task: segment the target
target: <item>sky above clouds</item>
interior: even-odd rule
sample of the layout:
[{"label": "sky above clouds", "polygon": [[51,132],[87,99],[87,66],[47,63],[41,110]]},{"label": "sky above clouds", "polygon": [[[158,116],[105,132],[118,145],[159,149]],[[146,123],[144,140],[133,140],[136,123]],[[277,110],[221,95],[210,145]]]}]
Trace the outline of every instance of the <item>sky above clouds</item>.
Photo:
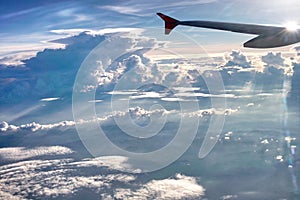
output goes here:
[{"label": "sky above clouds", "polygon": [[[173,1],[168,1],[168,5],[163,1],[137,1],[133,0],[127,1],[62,1],[36,1],[30,0],[25,2],[13,1],[1,3],[0,20],[1,27],[0,32],[0,57],[6,57],[16,53],[22,51],[23,55],[27,54],[31,55],[38,50],[48,47],[54,48],[59,46],[46,42],[60,37],[53,32],[62,29],[90,29],[97,30],[107,28],[145,28],[149,27],[162,28],[162,21],[154,14],[157,12],[162,12],[180,19],[196,19],[251,23],[281,25],[289,21],[299,21],[297,6],[299,2],[295,0],[258,1],[224,0],[219,0]],[[240,47],[239,44],[250,37],[238,34],[233,35],[229,33],[211,31],[194,28],[179,27],[175,30],[186,33],[193,37],[203,45],[216,45],[221,43],[230,46]]]}]

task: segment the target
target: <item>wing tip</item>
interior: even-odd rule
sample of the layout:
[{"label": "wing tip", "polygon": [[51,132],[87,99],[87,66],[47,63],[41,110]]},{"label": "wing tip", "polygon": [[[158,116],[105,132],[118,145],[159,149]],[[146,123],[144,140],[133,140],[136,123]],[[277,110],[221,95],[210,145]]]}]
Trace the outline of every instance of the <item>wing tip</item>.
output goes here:
[{"label": "wing tip", "polygon": [[165,22],[165,33],[166,35],[170,34],[170,33],[179,23],[179,21],[173,18],[163,14],[164,13],[157,12],[159,13],[155,13]]}]

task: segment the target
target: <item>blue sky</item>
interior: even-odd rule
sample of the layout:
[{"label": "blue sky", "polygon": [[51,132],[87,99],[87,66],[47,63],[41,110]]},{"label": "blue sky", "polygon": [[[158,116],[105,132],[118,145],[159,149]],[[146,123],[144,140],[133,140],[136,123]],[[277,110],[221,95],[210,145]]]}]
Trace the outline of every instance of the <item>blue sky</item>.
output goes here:
[{"label": "blue sky", "polygon": [[[91,29],[96,30],[108,28],[132,27],[130,28],[162,27],[164,23],[154,14],[157,12],[162,12],[180,19],[196,19],[251,23],[266,24],[275,24],[280,25],[292,20],[295,21],[300,21],[298,13],[299,1],[295,0],[288,0],[262,1],[256,0],[252,1],[232,0],[196,0],[176,1],[174,0],[166,2],[161,0],[149,1],[139,1],[135,0],[123,1],[109,1],[105,0],[97,1],[37,1],[30,0],[26,1],[18,1],[0,2],[0,57],[6,56],[12,53],[37,51],[47,47],[53,48],[54,45],[45,42],[62,36],[53,33],[53,30],[68,29]],[[195,28],[179,27],[175,30],[188,34],[203,45],[217,45],[221,44],[239,46],[242,42],[251,37],[240,34],[227,33]]]}]

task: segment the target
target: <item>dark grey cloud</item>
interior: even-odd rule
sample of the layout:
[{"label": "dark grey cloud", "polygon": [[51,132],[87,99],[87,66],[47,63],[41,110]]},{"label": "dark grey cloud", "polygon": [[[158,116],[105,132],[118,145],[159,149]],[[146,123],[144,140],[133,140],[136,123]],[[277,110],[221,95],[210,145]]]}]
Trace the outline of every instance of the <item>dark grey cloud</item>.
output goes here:
[{"label": "dark grey cloud", "polygon": [[0,67],[0,77],[1,83],[0,91],[1,93],[0,102],[5,103],[21,102],[25,100],[36,99],[40,99],[45,97],[60,96],[70,96],[76,73],[82,61],[94,47],[106,38],[103,36],[94,36],[82,33],[72,38],[75,42],[66,46],[64,49],[46,49],[41,52],[38,52],[36,56],[27,60],[23,60],[24,64],[22,67],[18,66],[15,67],[5,66]]}]

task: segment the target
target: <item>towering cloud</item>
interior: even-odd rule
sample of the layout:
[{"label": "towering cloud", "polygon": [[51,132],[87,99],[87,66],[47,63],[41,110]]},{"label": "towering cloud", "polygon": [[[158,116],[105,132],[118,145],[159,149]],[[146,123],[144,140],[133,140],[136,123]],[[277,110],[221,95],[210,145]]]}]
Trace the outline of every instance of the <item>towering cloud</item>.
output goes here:
[{"label": "towering cloud", "polygon": [[[38,52],[36,56],[24,61],[23,59],[24,65],[15,67],[5,66],[0,67],[0,94],[1,92],[0,102],[8,103],[24,101],[24,99],[28,100],[33,99],[38,99],[51,96],[64,96],[70,94],[72,90],[72,86],[75,78],[76,73],[82,61],[94,47],[105,39],[105,37],[99,35],[93,36],[86,33],[82,33],[77,36],[70,37],[68,40],[67,45],[64,49],[46,49],[41,52]],[[63,40],[58,40],[55,42],[65,42],[67,39]]]}]

